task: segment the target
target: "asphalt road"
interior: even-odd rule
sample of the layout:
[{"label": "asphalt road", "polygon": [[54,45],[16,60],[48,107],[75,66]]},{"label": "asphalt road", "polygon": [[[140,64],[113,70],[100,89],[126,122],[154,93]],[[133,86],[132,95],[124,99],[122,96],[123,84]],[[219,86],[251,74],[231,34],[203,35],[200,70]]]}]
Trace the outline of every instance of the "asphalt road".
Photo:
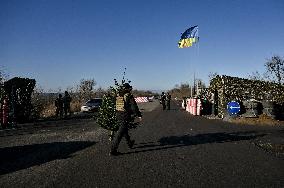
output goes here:
[{"label": "asphalt road", "polygon": [[109,156],[110,143],[108,139],[108,131],[99,128],[92,119],[84,119],[49,122],[47,125],[43,124],[35,128],[0,132],[0,187],[210,187],[284,187],[284,159],[283,154],[264,148],[265,144],[274,143],[284,145],[284,127],[244,126],[236,125],[218,120],[210,120],[203,117],[193,116],[182,110],[176,105],[172,104],[173,109],[163,112],[156,102],[140,105],[143,110],[143,122],[140,127],[131,131],[131,137],[137,141],[132,150],[127,147],[125,140],[121,142],[119,150],[123,155],[115,156]]}]

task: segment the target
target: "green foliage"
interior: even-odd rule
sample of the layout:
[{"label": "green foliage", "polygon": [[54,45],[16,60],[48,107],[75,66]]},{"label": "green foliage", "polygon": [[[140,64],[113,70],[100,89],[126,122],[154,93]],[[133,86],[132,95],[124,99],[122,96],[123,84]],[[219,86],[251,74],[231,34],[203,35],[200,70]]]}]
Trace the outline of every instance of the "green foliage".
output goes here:
[{"label": "green foliage", "polygon": [[112,94],[114,93],[108,93],[103,96],[103,101],[101,106],[99,110],[99,114],[98,116],[97,123],[103,128],[108,129],[106,130],[116,131],[118,130],[118,126],[116,116],[116,112],[115,99],[116,101],[115,95]]},{"label": "green foliage", "polygon": [[[115,83],[114,86],[111,86],[108,93],[103,96],[103,101],[101,106],[99,110],[99,114],[98,116],[97,123],[103,128],[108,129],[106,130],[117,131],[119,127],[119,126],[117,122],[116,115],[116,96],[119,94],[123,94],[124,90],[124,86],[123,88],[124,83],[126,83],[125,76],[125,72],[124,70],[123,77],[121,83],[117,83],[119,82],[115,79],[114,80]],[[127,82],[130,83],[130,81]]]}]

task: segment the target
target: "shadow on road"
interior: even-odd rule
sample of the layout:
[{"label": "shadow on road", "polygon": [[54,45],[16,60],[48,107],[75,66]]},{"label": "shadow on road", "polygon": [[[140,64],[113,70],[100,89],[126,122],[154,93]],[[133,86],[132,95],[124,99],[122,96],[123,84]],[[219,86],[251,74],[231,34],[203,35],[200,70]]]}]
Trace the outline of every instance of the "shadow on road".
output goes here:
[{"label": "shadow on road", "polygon": [[23,169],[25,169],[36,165],[40,165],[57,159],[66,159],[71,157],[73,153],[82,150],[95,144],[95,142],[83,141],[75,141],[73,142],[59,142],[39,144],[12,147],[0,148],[0,175],[6,174]]},{"label": "shadow on road", "polygon": [[147,143],[143,145],[134,147],[133,149],[141,149],[143,150],[138,150],[131,152],[124,153],[122,154],[127,154],[145,152],[160,150],[168,149],[172,148],[188,146],[193,145],[205,144],[210,143],[218,143],[233,142],[245,140],[251,140],[256,138],[265,136],[267,134],[257,134],[254,132],[249,131],[251,132],[244,132],[222,133],[211,133],[205,134],[191,135],[175,136],[163,137],[158,140],[158,143],[151,143],[147,144]]}]

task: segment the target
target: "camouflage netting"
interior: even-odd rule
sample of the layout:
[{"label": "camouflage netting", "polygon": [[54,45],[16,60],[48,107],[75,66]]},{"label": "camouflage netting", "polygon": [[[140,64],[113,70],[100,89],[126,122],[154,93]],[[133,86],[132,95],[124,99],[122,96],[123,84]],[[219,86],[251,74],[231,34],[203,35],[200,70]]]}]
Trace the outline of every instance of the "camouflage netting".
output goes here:
[{"label": "camouflage netting", "polygon": [[8,96],[9,102],[10,112],[14,119],[13,121],[15,121],[21,123],[29,121],[31,118],[32,105],[31,102],[31,95],[34,89],[36,83],[37,82],[33,79],[15,77],[5,82],[4,83],[4,88],[5,92]]},{"label": "camouflage netting", "polygon": [[217,107],[218,105],[218,115],[223,117],[226,112],[227,103],[233,100],[238,101],[243,101],[247,99],[255,99],[261,101],[272,101],[279,105],[284,105],[284,86],[274,83],[265,81],[253,80],[227,76],[223,75],[221,76],[217,75],[216,77],[211,80],[210,84],[209,89],[211,93],[215,93],[216,97],[218,100]]}]

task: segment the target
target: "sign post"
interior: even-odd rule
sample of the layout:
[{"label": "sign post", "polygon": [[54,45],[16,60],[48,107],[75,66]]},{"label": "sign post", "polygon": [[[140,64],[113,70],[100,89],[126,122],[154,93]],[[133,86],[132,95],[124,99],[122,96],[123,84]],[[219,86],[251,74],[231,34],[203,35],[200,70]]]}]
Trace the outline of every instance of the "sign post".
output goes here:
[{"label": "sign post", "polygon": [[239,103],[235,101],[232,101],[228,103],[227,106],[227,110],[230,116],[236,116],[240,111],[240,105]]}]

